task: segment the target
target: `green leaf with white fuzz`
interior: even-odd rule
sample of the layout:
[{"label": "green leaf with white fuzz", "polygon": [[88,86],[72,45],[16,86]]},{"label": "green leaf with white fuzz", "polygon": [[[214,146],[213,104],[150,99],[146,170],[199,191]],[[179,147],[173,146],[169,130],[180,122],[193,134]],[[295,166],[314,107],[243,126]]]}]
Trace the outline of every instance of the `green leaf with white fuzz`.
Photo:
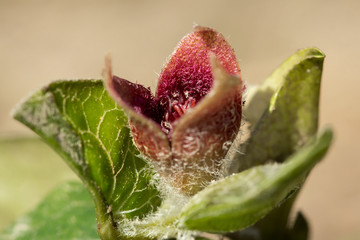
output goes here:
[{"label": "green leaf with white fuzz", "polygon": [[[250,91],[244,111],[246,118],[250,125],[251,134],[245,144],[235,143],[228,157],[236,162],[235,170],[231,172],[239,172],[252,166],[264,164],[269,161],[281,162],[294,152],[301,148],[307,140],[316,134],[318,126],[319,98],[322,70],[325,55],[319,50],[315,48],[309,48],[298,51],[290,57],[265,80],[264,83]],[[239,150],[245,154],[239,154]]]},{"label": "green leaf with white fuzz", "polygon": [[288,197],[301,186],[307,175],[317,162],[319,162],[326,152],[330,145],[332,138],[332,130],[325,130],[318,138],[310,140],[308,144],[290,157],[283,163],[268,164],[254,167],[240,173],[230,176],[211,185],[193,197],[190,201],[183,209],[179,225],[185,229],[210,232],[229,232],[243,229],[254,224],[258,221],[273,209],[278,206]]},{"label": "green leaf with white fuzz", "polygon": [[115,222],[127,219],[141,218],[153,211],[160,205],[161,199],[152,179],[153,174],[152,170],[141,156],[133,144],[127,124],[127,119],[124,113],[110,97],[104,88],[102,81],[89,80],[87,81],[63,81],[55,82],[35,93],[15,110],[14,117],[29,127],[44,139],[55,151],[59,153],[81,179],[94,199],[99,227],[99,233],[104,239],[113,237],[118,234],[113,226]]},{"label": "green leaf with white fuzz", "polygon": [[[268,107],[271,99],[275,92],[279,91],[283,87],[286,82],[295,78],[294,74],[298,74],[298,78],[297,81],[301,81],[303,76],[314,79],[310,81],[316,81],[320,81],[319,76],[318,68],[320,68],[320,77],[321,75],[321,69],[323,60],[325,56],[319,49],[313,48],[308,48],[299,51],[292,55],[286,60],[261,84],[249,89],[247,96],[246,103],[244,107],[244,113],[248,122],[254,127],[255,127],[265,111]],[[301,77],[299,74],[302,68],[304,70]],[[305,69],[300,67],[303,65]]]}]

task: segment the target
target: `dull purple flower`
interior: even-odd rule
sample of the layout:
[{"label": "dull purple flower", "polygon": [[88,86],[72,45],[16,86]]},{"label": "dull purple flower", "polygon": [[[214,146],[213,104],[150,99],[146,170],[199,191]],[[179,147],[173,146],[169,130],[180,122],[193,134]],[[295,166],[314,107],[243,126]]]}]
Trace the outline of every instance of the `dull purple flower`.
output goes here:
[{"label": "dull purple flower", "polygon": [[152,161],[165,181],[185,194],[191,195],[199,191],[211,181],[218,178],[223,159],[228,150],[230,144],[236,136],[239,130],[241,122],[242,98],[242,84],[239,67],[233,50],[221,34],[210,28],[196,26],[193,31],[183,38],[175,50],[169,61],[161,72],[155,97],[151,92],[150,89],[112,75],[111,62],[107,57],[104,73],[105,83],[110,94],[127,113],[134,142],[140,151]]}]

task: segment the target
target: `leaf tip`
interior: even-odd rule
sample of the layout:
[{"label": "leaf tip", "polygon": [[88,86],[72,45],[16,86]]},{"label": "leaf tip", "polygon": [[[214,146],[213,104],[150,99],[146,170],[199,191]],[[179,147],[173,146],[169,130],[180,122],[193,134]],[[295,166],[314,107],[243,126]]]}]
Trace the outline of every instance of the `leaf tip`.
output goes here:
[{"label": "leaf tip", "polygon": [[330,147],[334,137],[334,133],[332,129],[333,128],[327,127],[319,134],[319,142],[322,142],[324,147],[324,148],[328,149]]},{"label": "leaf tip", "polygon": [[42,96],[43,96],[43,90],[41,89],[30,93],[29,95],[24,98],[20,100],[20,102],[15,105],[11,110],[10,112],[10,116],[14,119],[26,125],[26,119],[25,121],[26,114],[28,114],[26,110],[29,106],[29,103],[34,102]]},{"label": "leaf tip", "polygon": [[306,48],[302,50],[299,51],[302,52],[307,56],[311,58],[320,58],[324,59],[326,55],[318,48],[316,47],[308,47],[310,48]]}]

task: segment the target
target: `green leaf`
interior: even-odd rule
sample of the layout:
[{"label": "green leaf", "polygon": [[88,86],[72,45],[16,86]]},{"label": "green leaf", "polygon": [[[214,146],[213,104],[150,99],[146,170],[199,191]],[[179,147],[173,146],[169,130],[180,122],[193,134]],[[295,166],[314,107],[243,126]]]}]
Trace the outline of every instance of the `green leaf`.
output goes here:
[{"label": "green leaf", "polygon": [[28,214],[20,218],[13,224],[0,234],[0,239],[5,240],[64,240],[62,239],[71,240],[82,239],[91,240],[95,240],[99,239],[96,230],[95,212],[93,203],[90,196],[80,182],[68,182],[61,185],[55,189],[39,204],[37,208]]},{"label": "green leaf", "polygon": [[289,227],[293,221],[290,216],[291,209],[296,198],[299,192],[300,191],[296,191],[278,206],[270,211],[265,217],[260,220],[254,225],[259,231],[261,238],[265,240],[268,239],[289,240],[289,234],[290,230]]},{"label": "green leaf", "polygon": [[[281,162],[288,156],[303,146],[306,141],[316,134],[318,125],[318,117],[319,95],[324,55],[320,50],[313,48],[308,48],[297,52],[289,58],[277,69],[272,74],[265,82],[249,94],[244,114],[249,122],[252,131],[247,142],[240,147],[240,143],[234,144],[234,149],[230,151],[230,158],[237,162],[237,173],[252,166],[263,164],[270,160],[274,161]],[[245,153],[245,155],[240,154],[238,150]]]},{"label": "green leaf", "polygon": [[[296,191],[295,193],[290,196],[279,206],[270,211],[266,216],[260,220],[250,227],[239,231],[228,233],[226,235],[228,238],[236,240],[270,240],[274,239],[279,240],[293,240],[298,239],[295,237],[307,237],[307,229],[303,229],[303,224],[299,228],[294,226],[298,226],[298,221],[300,218],[298,217],[295,224],[292,217],[290,216],[290,212],[295,199],[300,191]],[[306,221],[299,211],[298,216],[301,215],[302,219],[301,224],[306,223]],[[307,240],[307,238],[300,238],[303,240]]]},{"label": "green leaf", "polygon": [[324,155],[329,147],[332,139],[332,130],[327,130],[316,139],[311,141],[304,147],[293,155],[285,162],[281,164],[270,164],[258,166],[228,177],[213,184],[193,197],[190,201],[183,209],[180,220],[180,226],[187,229],[210,232],[228,232],[243,229],[255,223],[277,206],[278,206],[288,197],[295,192],[305,179],[308,173],[314,166]]},{"label": "green leaf", "polygon": [[113,226],[123,219],[140,219],[157,208],[161,202],[157,189],[152,182],[153,172],[133,144],[127,124],[127,119],[124,113],[109,96],[101,81],[87,80],[89,81],[61,81],[52,83],[47,87],[35,93],[15,110],[14,117],[29,127],[39,135],[56,151],[63,157],[68,164],[82,180],[94,199],[99,227],[99,233],[104,239],[111,238],[117,235]]}]

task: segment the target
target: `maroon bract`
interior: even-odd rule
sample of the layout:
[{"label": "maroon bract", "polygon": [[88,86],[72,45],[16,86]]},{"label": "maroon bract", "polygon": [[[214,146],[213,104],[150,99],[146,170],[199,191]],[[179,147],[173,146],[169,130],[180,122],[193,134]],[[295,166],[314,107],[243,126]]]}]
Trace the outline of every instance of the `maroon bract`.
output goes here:
[{"label": "maroon bract", "polygon": [[230,145],[238,133],[241,122],[242,94],[242,84],[239,67],[233,50],[221,34],[212,29],[196,26],[193,32],[184,37],[175,50],[169,61],[161,72],[155,98],[149,89],[112,75],[111,62],[107,57],[104,73],[105,83],[110,94],[127,113],[134,142],[141,153],[148,157],[156,166],[161,176],[171,185],[187,195],[192,195],[220,176],[220,169],[225,155]]}]

